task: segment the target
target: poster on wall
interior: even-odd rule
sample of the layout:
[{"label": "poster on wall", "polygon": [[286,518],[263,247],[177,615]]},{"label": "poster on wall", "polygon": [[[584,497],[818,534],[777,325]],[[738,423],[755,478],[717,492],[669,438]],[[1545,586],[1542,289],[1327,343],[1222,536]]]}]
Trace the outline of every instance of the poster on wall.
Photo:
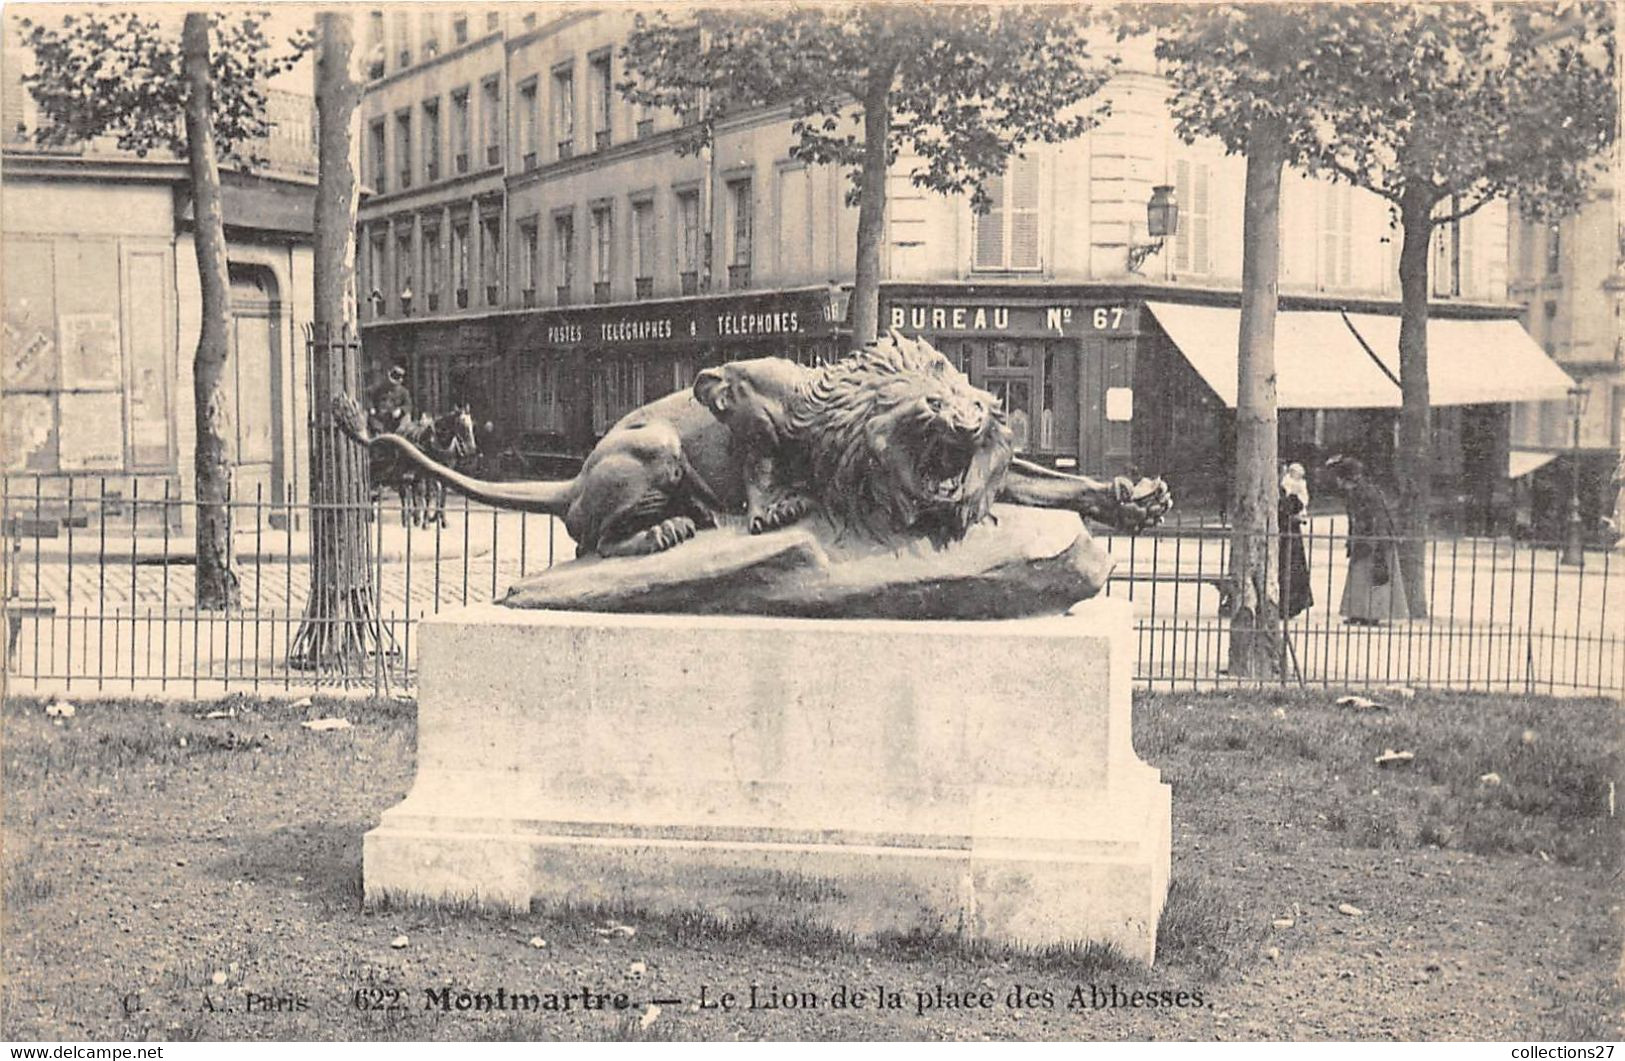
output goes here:
[{"label": "poster on wall", "polygon": [[72,427],[61,432],[59,443],[59,465],[65,471],[121,470],[124,465],[124,453],[122,395],[117,391],[84,393],[64,393],[59,396],[61,423]]},{"label": "poster on wall", "polygon": [[59,334],[62,352],[62,387],[71,390],[101,390],[118,389],[121,381],[121,366],[118,321],[115,313],[96,312],[90,313],[62,314],[59,319]]},{"label": "poster on wall", "polygon": [[5,395],[0,407],[0,467],[7,471],[38,470],[52,470],[51,438],[54,425],[51,399],[48,395],[28,394]]}]

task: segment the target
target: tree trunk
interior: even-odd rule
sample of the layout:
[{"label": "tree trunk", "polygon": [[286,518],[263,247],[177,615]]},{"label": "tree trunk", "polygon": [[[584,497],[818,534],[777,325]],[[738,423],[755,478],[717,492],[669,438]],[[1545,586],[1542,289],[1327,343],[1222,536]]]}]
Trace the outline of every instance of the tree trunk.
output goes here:
[{"label": "tree trunk", "polygon": [[895,68],[888,66],[871,73],[864,99],[865,150],[861,178],[854,287],[851,303],[852,343],[857,348],[872,342],[878,337],[880,261],[884,227],[891,128],[890,90]]},{"label": "tree trunk", "polygon": [[1274,339],[1278,297],[1280,196],[1285,147],[1283,132],[1275,121],[1257,121],[1249,132],[1244,197],[1244,225],[1233,492],[1233,522],[1229,577],[1231,593],[1230,612],[1229,672],[1232,676],[1261,678],[1279,675],[1283,644],[1280,633],[1278,574],[1277,402]]},{"label": "tree trunk", "polygon": [[195,442],[194,462],[197,509],[195,540],[195,596],[198,609],[230,609],[240,604],[240,587],[233,555],[231,497],[234,464],[228,438],[233,423],[224,381],[229,349],[229,279],[219,178],[212,123],[213,76],[211,69],[208,15],[189,12],[183,21],[183,69],[188,93],[183,115],[194,210],[193,234],[201,297],[200,333],[193,363]]},{"label": "tree trunk", "polygon": [[1399,345],[1402,400],[1399,451],[1396,463],[1400,516],[1400,565],[1407,600],[1412,617],[1427,617],[1429,603],[1426,596],[1425,548],[1430,529],[1432,466],[1427,346],[1428,300],[1428,256],[1433,227],[1432,216],[1433,201],[1424,193],[1407,192],[1400,204],[1403,235],[1399,271],[1402,300]]},{"label": "tree trunk", "polygon": [[368,516],[371,511],[367,451],[336,429],[332,401],[339,394],[360,395],[360,350],[355,282],[355,229],[359,193],[353,125],[362,90],[354,70],[353,15],[343,12],[318,14],[317,101],[319,131],[314,260],[314,319],[310,349],[310,392],[311,589],[304,618],[290,648],[289,665],[310,669],[336,669],[347,678],[365,676],[363,665],[371,653],[386,651],[394,642],[381,626],[375,605]]}]

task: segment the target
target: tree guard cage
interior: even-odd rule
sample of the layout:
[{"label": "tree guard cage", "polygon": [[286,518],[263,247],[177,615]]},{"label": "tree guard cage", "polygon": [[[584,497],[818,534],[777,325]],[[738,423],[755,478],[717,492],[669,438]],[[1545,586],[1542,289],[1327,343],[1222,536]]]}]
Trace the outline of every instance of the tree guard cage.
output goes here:
[{"label": "tree guard cage", "polygon": [[393,636],[380,621],[382,609],[368,524],[376,519],[372,509],[368,449],[338,429],[332,413],[335,394],[359,395],[361,342],[352,329],[307,326],[307,401],[310,435],[310,593],[300,626],[289,647],[288,663],[291,668],[335,673],[345,683],[368,680],[366,662],[372,660],[373,679],[388,673],[381,656],[398,653]]}]

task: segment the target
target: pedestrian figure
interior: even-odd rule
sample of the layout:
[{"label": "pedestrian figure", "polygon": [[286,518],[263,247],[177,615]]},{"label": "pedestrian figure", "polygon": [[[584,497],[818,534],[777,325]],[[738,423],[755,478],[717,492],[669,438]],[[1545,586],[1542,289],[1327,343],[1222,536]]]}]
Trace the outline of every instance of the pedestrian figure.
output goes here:
[{"label": "pedestrian figure", "polygon": [[1354,625],[1377,625],[1384,621],[1404,621],[1410,618],[1407,597],[1400,568],[1396,527],[1387,501],[1379,487],[1365,479],[1363,465],[1357,458],[1338,456],[1327,462],[1339,491],[1344,497],[1349,521],[1347,545],[1348,569],[1340,610],[1345,622]]},{"label": "pedestrian figure", "polygon": [[1291,619],[1312,607],[1314,602],[1302,532],[1309,502],[1308,486],[1303,465],[1291,462],[1286,468],[1281,481],[1278,514],[1280,545],[1278,562],[1282,618]]},{"label": "pedestrian figure", "polygon": [[404,383],[406,373],[404,367],[398,364],[390,368],[386,379],[375,386],[369,395],[369,427],[375,433],[398,431],[412,416],[412,403],[411,396]]}]

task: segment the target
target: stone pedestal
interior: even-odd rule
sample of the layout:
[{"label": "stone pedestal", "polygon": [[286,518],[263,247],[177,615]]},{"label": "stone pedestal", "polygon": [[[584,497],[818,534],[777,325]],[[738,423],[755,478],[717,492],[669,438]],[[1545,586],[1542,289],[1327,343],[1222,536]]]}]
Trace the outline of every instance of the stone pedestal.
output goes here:
[{"label": "stone pedestal", "polygon": [[486,605],[443,614],[421,626],[417,778],[409,795],[364,840],[365,895],[505,904],[628,902],[644,909],[811,923],[865,935],[919,929],[1036,947],[1096,939],[1149,962],[1170,866],[1170,789],[1132,751],[1130,725],[1131,619],[1126,603],[1096,598],[1064,617],[995,622],[688,617],[515,610]]}]

